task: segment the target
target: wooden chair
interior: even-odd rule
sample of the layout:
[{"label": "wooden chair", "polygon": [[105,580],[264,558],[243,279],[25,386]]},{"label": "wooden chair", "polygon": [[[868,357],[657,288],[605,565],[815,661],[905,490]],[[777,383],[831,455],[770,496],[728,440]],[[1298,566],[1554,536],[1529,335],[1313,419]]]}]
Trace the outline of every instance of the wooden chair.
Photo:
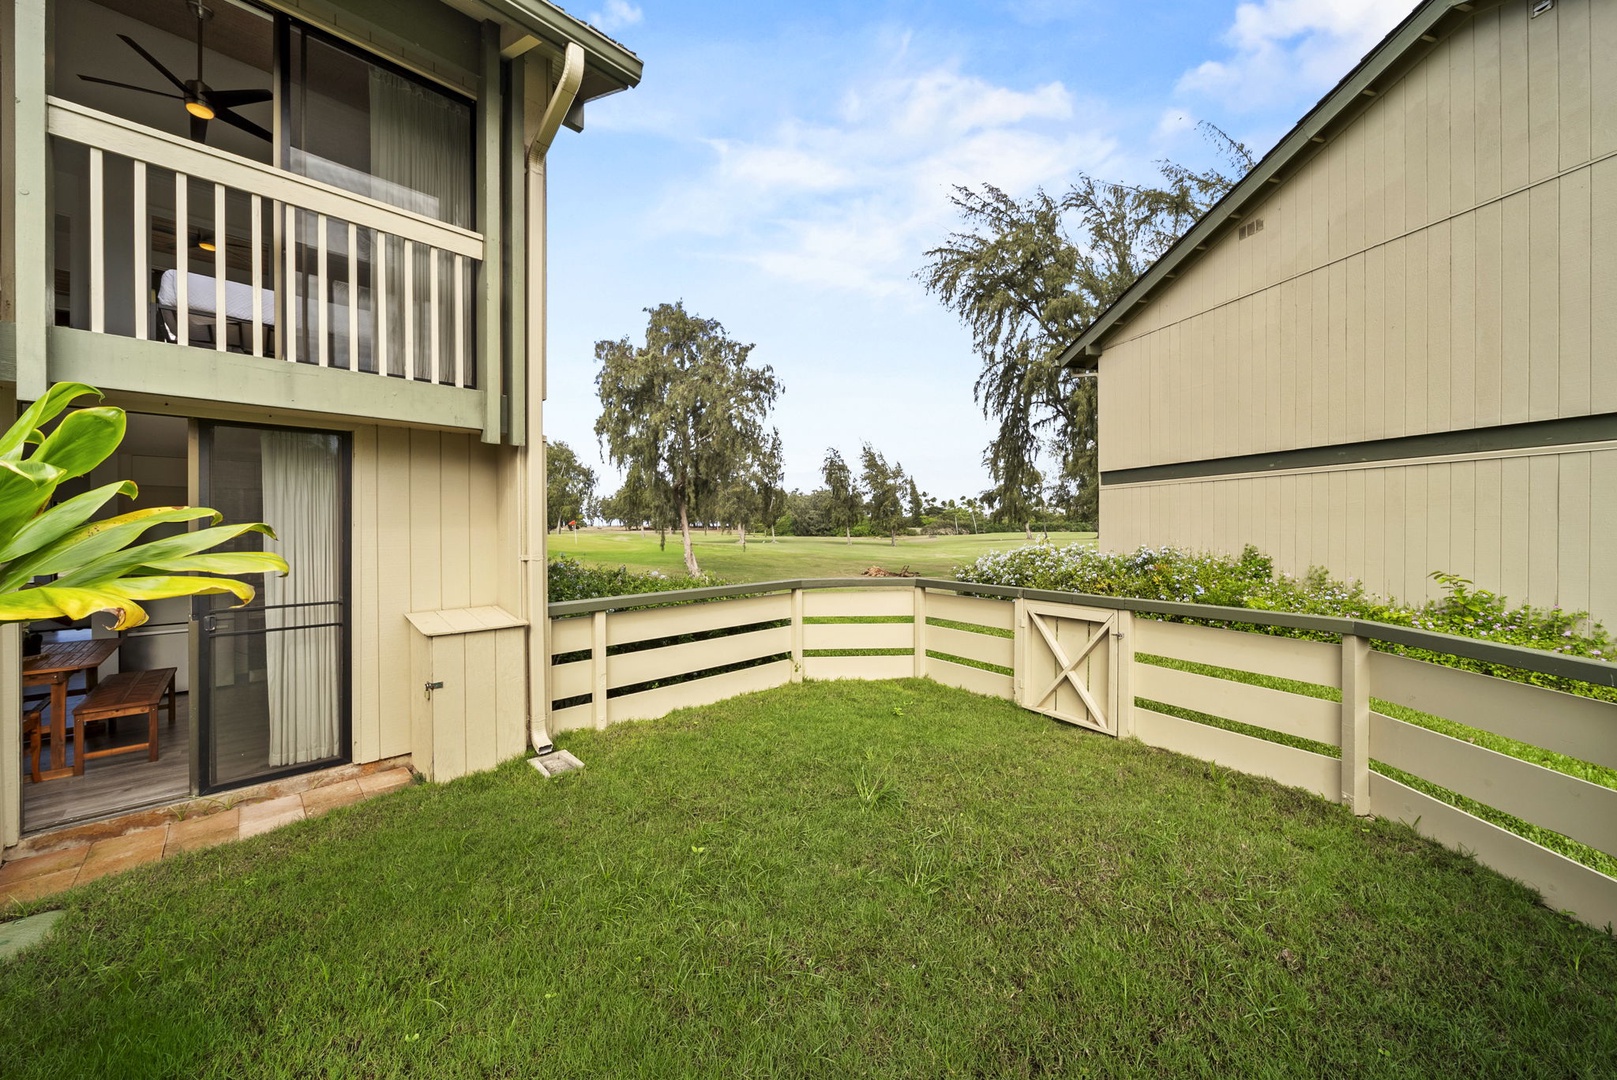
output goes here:
[{"label": "wooden chair", "polygon": [[[23,737],[27,741],[29,756],[29,780],[34,783],[40,783],[42,745],[44,737],[43,713],[44,709],[42,705],[25,711],[23,722]],[[53,754],[59,752],[53,746]]]}]

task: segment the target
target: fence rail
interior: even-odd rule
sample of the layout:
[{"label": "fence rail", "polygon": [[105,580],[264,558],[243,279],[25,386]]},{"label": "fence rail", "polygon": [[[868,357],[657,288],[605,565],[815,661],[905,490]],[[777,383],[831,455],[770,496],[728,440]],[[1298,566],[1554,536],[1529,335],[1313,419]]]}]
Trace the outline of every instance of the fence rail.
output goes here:
[{"label": "fence rail", "polygon": [[[476,386],[474,327],[475,284],[485,245],[480,234],[313,179],[232,155],[52,97],[46,123],[54,141],[88,155],[83,194],[88,267],[88,330],[101,334],[124,326],[136,339],[162,338],[176,343],[467,388]],[[172,270],[171,280],[155,285],[156,271]],[[174,255],[170,267],[167,249],[170,228]],[[127,298],[113,307],[111,293]]]},{"label": "fence rail", "polygon": [[[1617,922],[1617,879],[1378,771],[1373,762],[1611,856],[1617,856],[1617,789],[1433,730],[1446,720],[1606,769],[1617,769],[1617,704],[1374,650],[1372,643],[1384,642],[1607,687],[1617,685],[1617,665],[1359,620],[1017,589],[932,579],[804,579],[558,603],[549,606],[551,731],[603,726],[807,679],[921,677],[1017,702],[1050,715],[1299,787],[1360,813],[1393,818],[1539,890],[1547,904],[1597,926]],[[1340,640],[1313,642],[1204,624],[1290,627],[1336,635]],[[1429,726],[1384,712],[1401,708],[1436,720]],[[1197,623],[1165,622],[1135,615],[1183,616]]]}]

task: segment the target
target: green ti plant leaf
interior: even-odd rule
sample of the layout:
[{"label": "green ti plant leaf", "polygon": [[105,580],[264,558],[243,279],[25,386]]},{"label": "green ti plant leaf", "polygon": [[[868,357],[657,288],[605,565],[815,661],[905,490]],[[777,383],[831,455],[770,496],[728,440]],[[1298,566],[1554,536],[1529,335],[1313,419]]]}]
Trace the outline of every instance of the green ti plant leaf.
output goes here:
[{"label": "green ti plant leaf", "polygon": [[[264,523],[220,524],[221,515],[211,509],[184,507],[148,508],[94,521],[114,496],[136,497],[138,488],[129,481],[114,482],[51,505],[59,484],[90,472],[109,458],[123,439],[127,423],[122,409],[100,405],[63,414],[76,399],[101,393],[82,383],[62,383],[31,405],[0,438],[0,623],[62,618],[77,620],[102,611],[113,614],[116,630],[138,625],[148,620],[141,602],[180,596],[229,594],[245,605],[255,597],[254,588],[237,577],[290,572],[284,558],[272,552],[211,550],[255,533],[274,538],[274,532]],[[205,520],[210,527],[139,544],[140,537],[155,525]],[[62,417],[49,433],[43,429]]]}]

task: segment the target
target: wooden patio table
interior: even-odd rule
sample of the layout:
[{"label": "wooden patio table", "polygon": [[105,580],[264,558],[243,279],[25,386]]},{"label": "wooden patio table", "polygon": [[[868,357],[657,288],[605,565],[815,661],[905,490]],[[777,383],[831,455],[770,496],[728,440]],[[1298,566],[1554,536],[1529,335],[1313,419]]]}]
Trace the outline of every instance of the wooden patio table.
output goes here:
[{"label": "wooden patio table", "polygon": [[23,686],[49,685],[51,692],[51,717],[50,728],[53,768],[40,772],[40,781],[84,774],[84,760],[76,753],[71,766],[65,766],[68,684],[74,672],[85,671],[88,688],[93,690],[98,683],[97,668],[116,652],[121,642],[117,637],[47,644],[39,655],[25,658],[22,665]]}]

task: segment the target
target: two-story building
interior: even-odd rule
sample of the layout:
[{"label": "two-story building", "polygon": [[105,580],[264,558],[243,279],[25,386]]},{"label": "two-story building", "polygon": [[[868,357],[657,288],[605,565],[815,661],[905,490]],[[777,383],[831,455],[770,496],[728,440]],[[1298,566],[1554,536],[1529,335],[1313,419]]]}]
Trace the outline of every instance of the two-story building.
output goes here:
[{"label": "two-story building", "polygon": [[587,101],[637,84],[641,62],[623,46],[540,0],[2,0],[0,13],[0,412],[65,380],[89,382],[131,413],[128,439],[92,482],[129,477],[142,487],[137,505],[213,505],[231,520],[268,520],[294,573],[263,583],[252,606],[186,600],[155,603],[150,624],[125,635],[110,666],[178,668],[183,722],[162,729],[160,753],[94,760],[78,775],[32,783],[21,761],[17,629],[0,635],[0,842],[43,828],[310,770],[410,756],[428,775],[449,776],[519,754],[545,736],[543,448],[545,153],[562,124],[581,130]]},{"label": "two-story building", "polygon": [[1457,573],[1516,602],[1586,611],[1617,626],[1617,263],[1617,0],[1425,0],[1327,95],[1240,183],[1066,350],[1069,363],[1098,367],[1101,542],[1112,550],[1163,544],[1235,552],[1253,542],[1294,575],[1318,565],[1381,594],[1418,602],[1441,594],[1432,571]]}]

